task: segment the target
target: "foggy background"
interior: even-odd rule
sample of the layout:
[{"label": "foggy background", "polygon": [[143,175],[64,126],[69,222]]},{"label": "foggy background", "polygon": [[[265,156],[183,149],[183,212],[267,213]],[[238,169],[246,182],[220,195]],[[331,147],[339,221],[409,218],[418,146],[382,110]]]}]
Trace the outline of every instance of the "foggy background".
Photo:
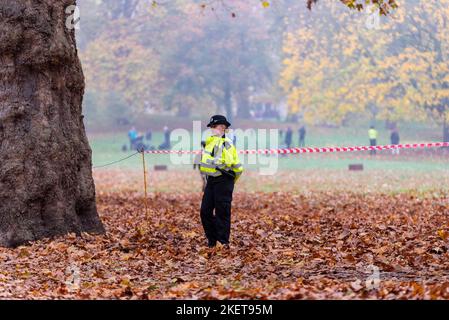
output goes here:
[{"label": "foggy background", "polygon": [[[449,141],[447,130],[449,93],[448,34],[449,1],[432,2],[420,0],[400,1],[400,8],[386,17],[368,9],[361,12],[349,9],[337,1],[321,1],[309,12],[304,1],[293,0],[273,1],[203,1],[79,0],[80,21],[77,39],[86,80],[84,104],[85,123],[93,151],[94,166],[125,156],[133,150],[127,134],[134,126],[146,148],[167,149],[165,132],[180,128],[192,129],[192,121],[200,120],[204,128],[211,115],[219,113],[227,116],[235,129],[279,128],[279,147],[300,147],[300,128],[305,128],[304,147],[369,145],[368,129],[373,125],[378,132],[377,145],[390,144],[393,130],[399,134],[401,143]],[[384,150],[372,156],[367,152],[347,154],[308,155],[280,157],[280,170],[307,169],[336,170],[343,174],[352,163],[364,164],[365,170],[376,172],[421,172],[447,178],[447,153],[442,149],[403,150],[399,155]],[[170,165],[167,157],[155,156],[150,162]],[[137,161],[119,165],[129,169],[138,166]],[[286,141],[288,127],[291,131],[291,141]],[[170,169],[183,169],[182,165]]]}]

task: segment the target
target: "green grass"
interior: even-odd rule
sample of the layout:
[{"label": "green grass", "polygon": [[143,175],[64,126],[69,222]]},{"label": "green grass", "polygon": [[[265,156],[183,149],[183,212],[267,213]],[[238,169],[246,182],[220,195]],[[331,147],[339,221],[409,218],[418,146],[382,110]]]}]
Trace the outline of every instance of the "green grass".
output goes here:
[{"label": "green grass", "polygon": [[[135,151],[122,152],[122,146],[126,144],[129,150],[129,141],[127,137],[127,132],[122,133],[114,134],[97,134],[89,136],[89,140],[92,150],[92,161],[94,167],[104,165],[126,157],[134,153]],[[140,168],[142,165],[142,157],[138,155],[110,167],[115,168]],[[168,155],[146,155],[147,160],[151,165],[158,164],[166,164],[170,160]],[[158,132],[153,134],[153,145],[158,145],[162,143],[163,139],[163,133]]]},{"label": "green grass", "polygon": [[[428,156],[414,157],[414,152],[410,151],[400,156],[392,156],[385,150],[380,156],[373,158],[369,157],[366,152],[360,152],[341,154],[328,154],[312,155],[308,154],[298,155],[280,156],[278,165],[280,170],[325,169],[336,169],[347,170],[349,164],[356,163],[363,163],[366,170],[379,170],[388,169],[397,170],[399,175],[404,170],[428,171],[441,170],[448,170],[449,158],[439,157],[435,158]],[[367,145],[367,128],[358,127],[356,128],[308,128],[307,146],[319,147]],[[121,133],[93,134],[88,137],[93,151],[93,166],[100,166],[121,159],[133,153],[131,152],[122,152],[121,148],[125,144],[129,145],[126,131]],[[439,141],[439,129],[421,125],[405,124],[401,127],[402,143]],[[191,165],[171,165],[170,155],[146,155],[147,162],[151,168],[154,165],[168,165],[169,169],[192,169]],[[141,168],[142,164],[141,156],[137,156],[110,167],[114,168]],[[378,125],[379,135],[378,144],[389,144],[389,132]],[[154,132],[152,145],[157,146],[163,142],[163,132]],[[258,165],[246,165],[247,170],[258,170]],[[296,131],[293,140],[295,146],[298,139]],[[246,156],[242,156],[243,161]]]}]

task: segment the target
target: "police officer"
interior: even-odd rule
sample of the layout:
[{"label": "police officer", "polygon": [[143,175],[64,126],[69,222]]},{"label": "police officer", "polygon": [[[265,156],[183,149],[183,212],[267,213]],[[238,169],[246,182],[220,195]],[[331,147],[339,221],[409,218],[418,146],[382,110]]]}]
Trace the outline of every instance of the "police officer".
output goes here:
[{"label": "police officer", "polygon": [[231,140],[226,135],[227,130],[231,125],[223,115],[215,115],[210,119],[210,123],[206,126],[212,129],[212,136],[207,138],[205,147],[201,161],[200,168],[201,172],[207,176],[207,181],[201,205],[201,219],[208,242],[209,249],[215,247],[218,242],[222,244],[225,248],[229,248],[229,242],[231,226],[231,210],[232,196],[235,182],[239,179],[243,171],[242,165],[240,162],[237,151]]},{"label": "police officer", "polygon": [[[377,144],[378,131],[377,131],[373,125],[371,125],[369,130],[368,133],[370,142],[370,146],[376,146]],[[376,155],[376,151],[377,150],[374,149],[370,150],[370,155]]]}]

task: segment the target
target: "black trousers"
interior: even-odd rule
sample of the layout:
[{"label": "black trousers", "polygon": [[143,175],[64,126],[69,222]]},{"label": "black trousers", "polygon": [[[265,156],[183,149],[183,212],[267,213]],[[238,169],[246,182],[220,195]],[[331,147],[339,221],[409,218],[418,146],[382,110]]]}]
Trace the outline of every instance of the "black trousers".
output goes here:
[{"label": "black trousers", "polygon": [[230,243],[229,242],[231,227],[231,206],[234,187],[234,178],[222,175],[218,177],[208,177],[202,200],[200,214],[202,223],[209,245],[215,245],[217,241],[225,245]]},{"label": "black trousers", "polygon": [[[377,139],[370,139],[370,146],[376,146],[377,144]],[[370,155],[374,155],[376,154],[376,150],[370,150]]]}]

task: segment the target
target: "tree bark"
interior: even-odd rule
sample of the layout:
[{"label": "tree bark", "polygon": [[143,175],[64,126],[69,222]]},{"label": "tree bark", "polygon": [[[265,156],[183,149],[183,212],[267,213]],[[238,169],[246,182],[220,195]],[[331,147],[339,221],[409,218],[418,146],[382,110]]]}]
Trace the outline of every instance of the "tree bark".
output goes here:
[{"label": "tree bark", "polygon": [[92,176],[91,151],[86,137],[81,108],[84,90],[84,78],[77,53],[74,30],[66,27],[68,15],[64,12],[68,6],[75,4],[75,0],[0,0],[0,104],[0,245],[12,247],[42,238],[62,235],[70,232],[79,233],[83,232],[100,233],[105,231],[98,216],[95,201],[95,189]]}]

